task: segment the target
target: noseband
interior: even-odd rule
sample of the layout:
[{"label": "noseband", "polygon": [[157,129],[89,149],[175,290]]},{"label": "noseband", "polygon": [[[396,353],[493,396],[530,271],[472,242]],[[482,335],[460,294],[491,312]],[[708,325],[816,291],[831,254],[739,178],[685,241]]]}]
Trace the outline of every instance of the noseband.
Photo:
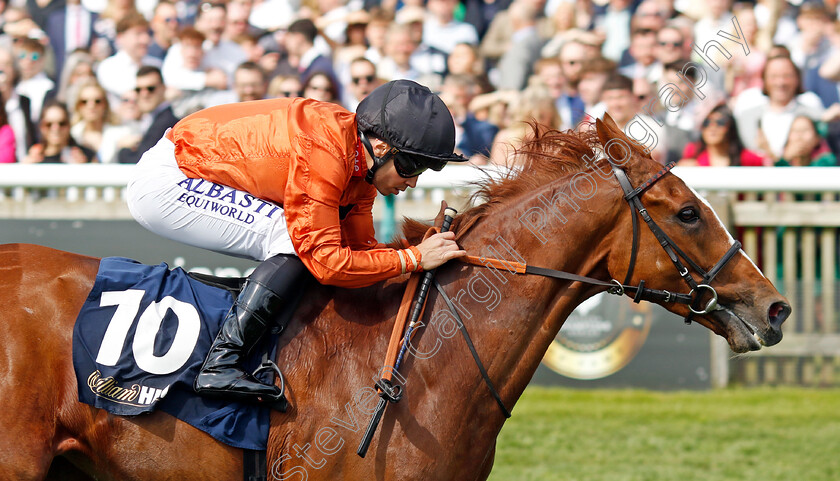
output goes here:
[{"label": "noseband", "polygon": [[[718,305],[718,295],[714,288],[710,285],[713,279],[741,248],[741,243],[737,240],[715,265],[707,272],[682,250],[673,241],[652,219],[639,198],[642,193],[660,179],[674,167],[675,163],[671,162],[639,187],[633,188],[625,172],[616,165],[611,163],[614,174],[624,192],[624,197],[630,207],[633,230],[632,250],[627,274],[623,283],[615,286],[616,294],[622,295],[632,277],[638,252],[639,234],[639,215],[644,220],[676,268],[679,274],[691,289],[688,294],[673,294],[674,300],[667,299],[663,302],[679,302],[688,304],[690,312],[685,318],[686,324],[690,324],[693,315],[709,314],[714,311],[724,309]],[[649,300],[644,285],[646,281],[642,280],[636,288],[634,301]],[[691,267],[702,276],[701,282],[697,282],[680,259],[685,260]],[[708,291],[712,297],[701,310],[700,306],[704,291]]]}]

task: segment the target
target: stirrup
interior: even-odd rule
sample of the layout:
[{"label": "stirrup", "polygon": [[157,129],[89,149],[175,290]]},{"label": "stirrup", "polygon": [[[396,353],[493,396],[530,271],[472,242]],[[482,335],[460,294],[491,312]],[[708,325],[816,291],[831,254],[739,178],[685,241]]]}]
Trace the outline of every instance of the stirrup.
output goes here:
[{"label": "stirrup", "polygon": [[288,401],[285,395],[285,382],[284,377],[279,367],[271,359],[264,359],[262,363],[252,374],[256,380],[257,374],[263,371],[271,369],[278,377],[280,381],[280,392],[278,400],[268,404],[271,408],[281,412],[286,412],[288,408]]}]

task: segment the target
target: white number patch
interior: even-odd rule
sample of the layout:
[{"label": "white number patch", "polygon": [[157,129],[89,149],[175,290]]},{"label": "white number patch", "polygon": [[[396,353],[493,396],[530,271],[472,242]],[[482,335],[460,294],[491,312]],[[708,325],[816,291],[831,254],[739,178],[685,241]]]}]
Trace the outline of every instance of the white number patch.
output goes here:
[{"label": "white number patch", "polygon": [[[131,349],[138,368],[150,373],[160,375],[172,373],[183,367],[193,352],[200,333],[200,317],[195,307],[188,303],[167,296],[159,301],[151,303],[140,315]],[[102,292],[100,307],[117,306],[106,331],[96,359],[97,363],[108,366],[115,366],[122,352],[128,333],[138,314],[145,291],[131,289],[123,291]],[[167,352],[161,356],[154,355],[154,343],[166,314],[171,309],[178,322],[173,341]]]}]

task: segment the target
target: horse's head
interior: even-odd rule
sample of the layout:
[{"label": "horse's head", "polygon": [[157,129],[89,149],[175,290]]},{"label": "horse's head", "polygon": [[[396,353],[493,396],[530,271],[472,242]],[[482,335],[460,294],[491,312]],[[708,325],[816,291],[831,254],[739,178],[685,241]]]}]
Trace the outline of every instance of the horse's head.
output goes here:
[{"label": "horse's head", "polygon": [[[683,294],[691,293],[691,297],[681,296],[682,301],[691,303],[658,302],[669,310],[682,316],[689,316],[727,340],[733,352],[744,352],[776,344],[782,339],[781,325],[791,312],[788,302],[764,276],[728,232],[709,204],[675,175],[662,175],[665,171],[622,132],[608,115],[604,121],[596,121],[597,134],[607,156],[620,171],[615,176],[627,178],[623,191],[632,209],[625,209],[609,240],[613,244],[608,260],[608,269],[615,279],[623,281],[634,263],[626,284],[637,285],[643,280],[646,288]],[[633,220],[631,214],[637,217],[638,247],[633,246]],[[635,208],[633,196],[625,193],[646,185],[652,180],[651,184],[636,195],[637,203]],[[652,222],[648,221],[638,208],[645,209]]]}]

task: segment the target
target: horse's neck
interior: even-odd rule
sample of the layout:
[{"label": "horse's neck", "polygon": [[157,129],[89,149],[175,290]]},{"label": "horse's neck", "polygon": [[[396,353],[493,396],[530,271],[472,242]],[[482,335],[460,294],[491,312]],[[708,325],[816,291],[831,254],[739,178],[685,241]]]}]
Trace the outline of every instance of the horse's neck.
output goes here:
[{"label": "horse's neck", "polygon": [[[451,262],[438,269],[437,278],[456,306],[482,360],[508,407],[512,407],[531,378],[547,348],[574,307],[599,290],[586,287],[571,289],[568,283],[537,276],[512,274],[504,269],[492,269]],[[537,192],[510,208],[502,206],[477,223],[461,244],[470,254],[501,258],[605,279],[605,249],[600,244],[614,221],[616,200],[603,192],[586,201],[578,201],[578,209],[559,207],[567,222],[546,225],[539,235],[519,221],[531,208],[541,206],[544,199]],[[299,315],[301,322],[291,325],[292,335],[303,334],[298,340],[307,345],[341,346],[344,368],[366,372],[348,374],[368,386],[385,361],[384,354],[406,282],[393,280],[364,289],[342,290],[320,286],[308,294]],[[408,383],[426,382],[411,379],[436,379],[434,387],[429,387],[423,393],[445,399],[464,394],[486,391],[469,351],[461,340],[455,338],[457,321],[450,315],[442,297],[432,288],[419,334],[414,340],[401,370]],[[489,395],[462,400],[469,403],[488,403],[488,409],[498,410]],[[455,363],[464,367],[450,370]],[[324,342],[324,334],[328,332],[329,342]]]},{"label": "horse's neck", "polygon": [[[603,289],[578,283],[574,290],[569,283],[538,276],[512,274],[505,269],[478,268],[465,269],[465,274],[446,289],[452,297],[459,295],[464,312],[469,312],[463,321],[468,327],[483,361],[487,365],[509,407],[522,393],[566,318],[579,303]],[[525,263],[607,280],[606,265],[609,233],[616,220],[621,203],[616,197],[616,190],[607,185],[588,200],[573,199],[577,206],[555,202],[553,206],[544,202],[556,193],[550,188],[534,194],[515,208],[499,208],[480,225],[475,225],[475,233],[461,243],[470,254],[517,260]],[[547,223],[539,230],[533,217],[529,220],[528,213],[546,215]],[[467,295],[460,295],[460,290],[465,290]],[[436,307],[442,309],[440,300]]]}]

